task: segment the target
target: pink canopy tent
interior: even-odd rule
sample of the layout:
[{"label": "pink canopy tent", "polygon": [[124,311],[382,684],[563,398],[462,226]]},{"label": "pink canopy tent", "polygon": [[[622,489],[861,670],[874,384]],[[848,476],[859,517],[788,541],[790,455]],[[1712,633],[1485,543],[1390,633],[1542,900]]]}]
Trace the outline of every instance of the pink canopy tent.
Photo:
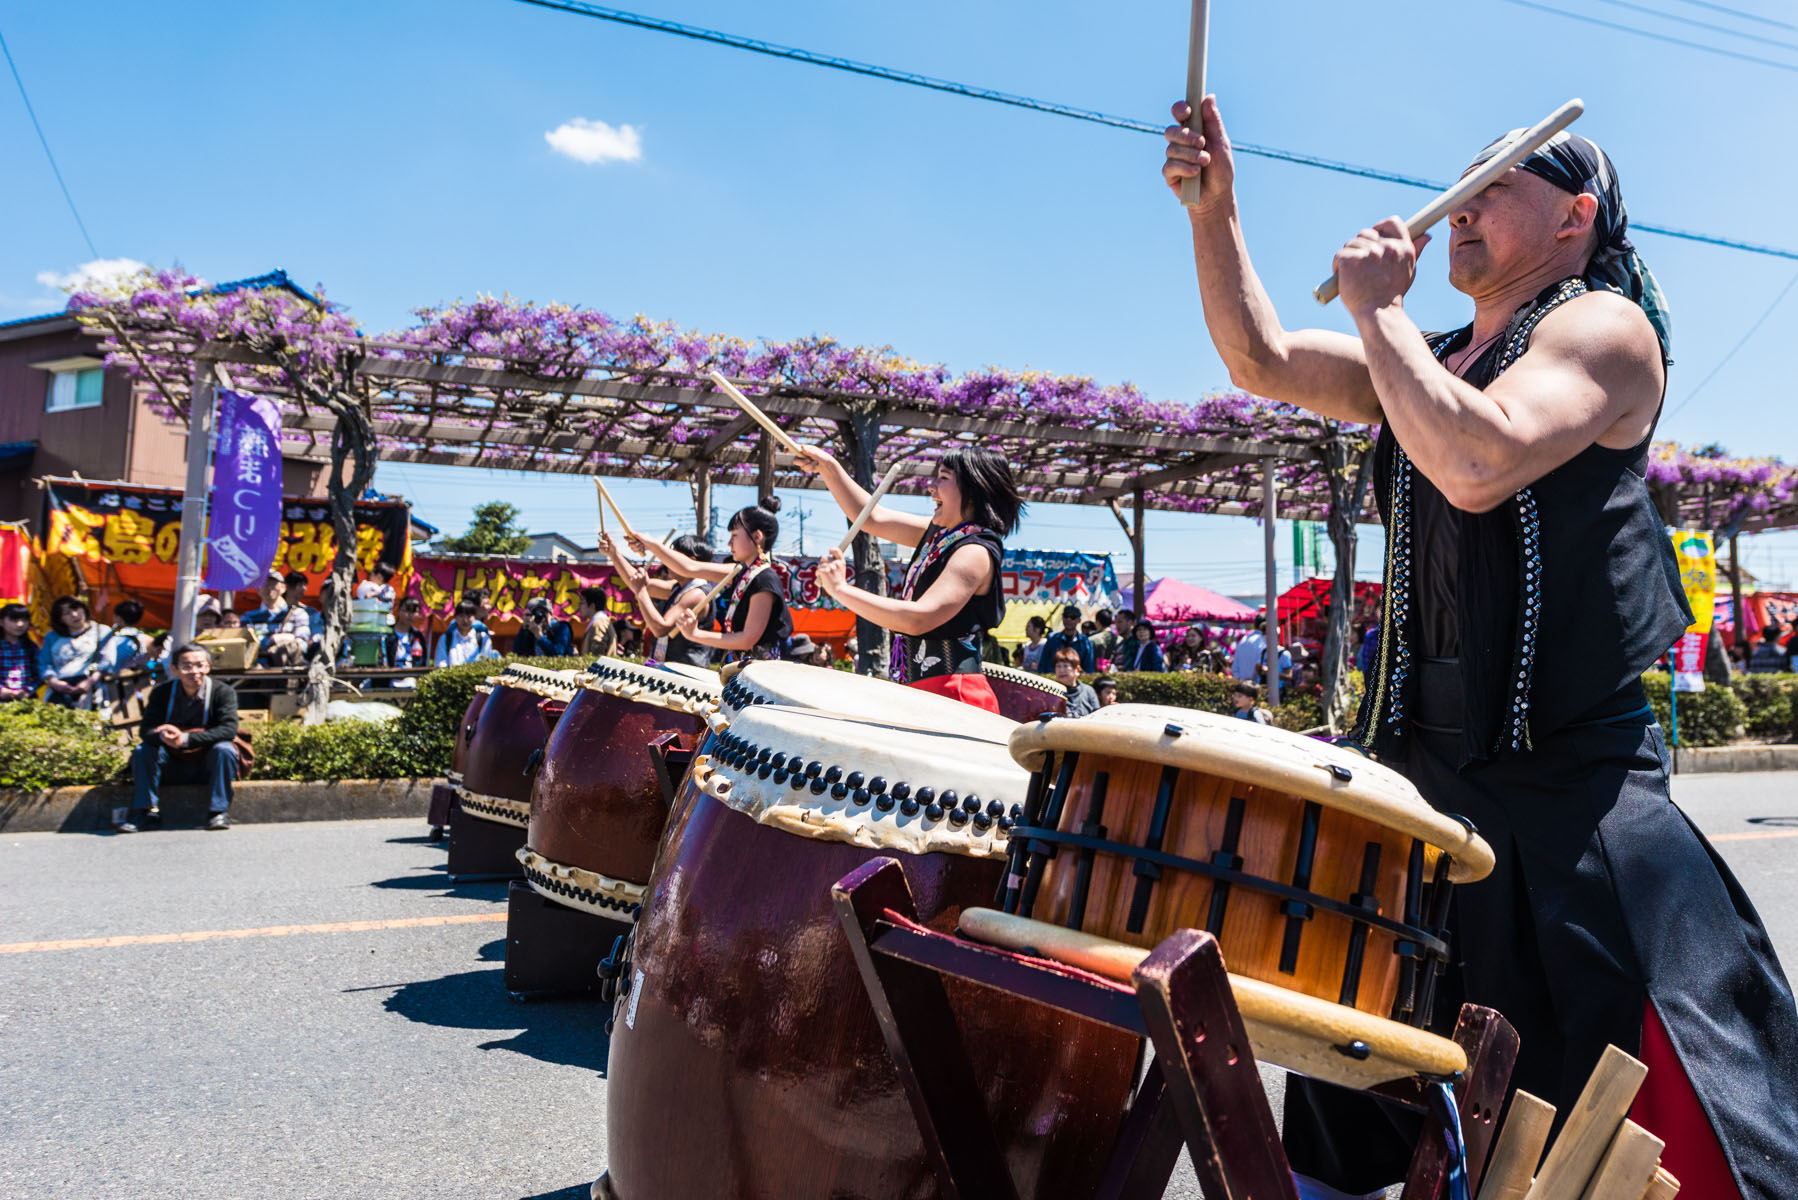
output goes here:
[{"label": "pink canopy tent", "polygon": [[1155,623],[1174,623],[1204,621],[1252,621],[1256,615],[1256,609],[1203,587],[1165,576],[1148,584],[1146,609],[1135,603],[1133,591],[1127,589],[1123,594],[1123,605]]}]

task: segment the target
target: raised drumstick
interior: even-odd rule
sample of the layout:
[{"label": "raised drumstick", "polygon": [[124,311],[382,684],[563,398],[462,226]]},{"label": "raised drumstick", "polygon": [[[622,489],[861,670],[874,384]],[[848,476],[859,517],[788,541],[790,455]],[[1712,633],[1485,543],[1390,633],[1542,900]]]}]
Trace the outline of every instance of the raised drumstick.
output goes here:
[{"label": "raised drumstick", "polygon": [[[634,531],[625,518],[601,480],[596,476],[594,480],[600,497],[603,503],[611,508],[613,514],[627,537],[635,536]],[[602,511],[602,525],[603,523],[603,509]]]},{"label": "raised drumstick", "polygon": [[[1448,189],[1411,217],[1406,224],[1409,236],[1414,240],[1467,200],[1480,192],[1543,145],[1578,118],[1584,111],[1582,100],[1575,98],[1562,105],[1542,121],[1521,133],[1501,152]],[[1320,304],[1326,305],[1338,296],[1338,278],[1334,274],[1314,290],[1314,296]]]},{"label": "raised drumstick", "polygon": [[[1186,98],[1191,109],[1190,128],[1203,129],[1200,111],[1205,92],[1205,85],[1208,27],[1208,0],[1193,0],[1189,33],[1189,53]],[[1186,207],[1197,207],[1201,196],[1201,176],[1196,174],[1181,181],[1180,200]]]},{"label": "raised drumstick", "polygon": [[714,385],[728,396],[748,415],[766,430],[786,452],[796,457],[800,456],[801,448],[791,437],[724,376],[715,369],[708,372],[708,377]]},{"label": "raised drumstick", "polygon": [[877,487],[850,526],[847,533],[838,546],[840,552],[847,553],[852,543],[883,498],[895,483],[904,460],[894,462],[887,470]]}]

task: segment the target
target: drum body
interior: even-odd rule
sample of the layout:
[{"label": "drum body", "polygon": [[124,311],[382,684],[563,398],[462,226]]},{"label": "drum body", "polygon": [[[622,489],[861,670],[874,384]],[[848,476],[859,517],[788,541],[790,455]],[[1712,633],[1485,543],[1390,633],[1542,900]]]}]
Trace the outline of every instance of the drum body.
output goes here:
[{"label": "drum body", "polygon": [[1065,715],[1067,704],[1066,690],[1053,677],[1040,675],[997,664],[983,664],[983,671],[997,698],[1001,715],[1018,722],[1034,721],[1046,714],[1057,716]]},{"label": "drum body", "polygon": [[1337,747],[1266,727],[1188,710],[1122,704],[1075,722],[1051,722],[1013,738],[1012,751],[1039,773],[1040,813],[1025,818],[1023,883],[1010,907],[1028,917],[1136,946],[1153,947],[1179,927],[1203,928],[1216,935],[1230,972],[1381,1017],[1420,1025],[1427,1016],[1428,980],[1446,951],[1440,933],[1452,866],[1457,880],[1470,874],[1438,847],[1491,856],[1466,827],[1433,812],[1396,773]]},{"label": "drum body", "polygon": [[464,771],[468,748],[475,735],[480,715],[492,690],[491,685],[482,683],[477,685],[473,696],[457,728],[452,747],[450,775],[453,782],[459,782]]},{"label": "drum body", "polygon": [[700,709],[716,702],[718,685],[684,680],[676,687],[658,686],[657,670],[601,660],[594,675],[586,675],[548,741],[532,795],[527,849],[554,863],[640,886],[647,881],[669,812],[650,742],[672,734],[681,749],[693,749],[707,727]]},{"label": "drum body", "polygon": [[[757,708],[717,738],[719,770],[695,769],[691,807],[657,864],[635,930],[629,979],[617,1007],[608,1065],[608,1176],[620,1200],[705,1200],[725,1196],[772,1200],[907,1200],[936,1194],[936,1180],[830,898],[829,887],[870,858],[888,854],[902,864],[923,922],[950,930],[962,908],[989,901],[1004,869],[1003,838],[983,807],[981,831],[963,809],[952,826],[941,803],[915,805],[923,781],[961,779],[1005,802],[1024,787],[1024,776],[992,771],[993,744],[912,733],[912,740],[937,742],[934,764],[920,764],[903,804],[895,804],[896,773],[843,799],[812,790],[808,769],[828,756],[806,747],[800,776],[780,769],[763,776],[754,754],[796,728],[833,722],[843,755],[882,737],[879,728],[788,710]],[[1135,1066],[1137,1039],[1003,994],[946,980],[953,1009],[1021,1197],[1088,1195],[1119,1126]],[[743,798],[757,780],[775,806]],[[957,767],[980,758],[986,769]]]},{"label": "drum body", "polygon": [[521,827],[527,825],[532,779],[540,763],[553,718],[550,708],[558,711],[574,694],[573,674],[513,666],[494,680],[492,691],[482,706],[465,758],[460,795],[462,808],[471,815]]}]

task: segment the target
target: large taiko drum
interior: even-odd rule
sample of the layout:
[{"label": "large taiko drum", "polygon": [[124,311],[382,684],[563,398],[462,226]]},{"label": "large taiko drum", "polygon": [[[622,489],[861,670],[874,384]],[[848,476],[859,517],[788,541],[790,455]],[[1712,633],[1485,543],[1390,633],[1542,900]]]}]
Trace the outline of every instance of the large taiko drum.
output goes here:
[{"label": "large taiko drum", "polygon": [[[1023,800],[1028,779],[999,744],[986,740],[759,704],[737,714],[693,772],[701,793],[682,834],[659,858],[637,923],[628,981],[617,1002],[608,1065],[608,1176],[594,1192],[631,1200],[711,1200],[723,1196],[795,1200],[896,1200],[934,1194],[932,1169],[830,898],[829,887],[874,856],[900,861],[924,922],[946,931],[965,906],[989,902],[1005,868],[1007,839],[996,818]],[[1137,1041],[1122,1033],[993,991],[945,980],[997,1137],[1023,1197],[1087,1196],[1117,1131],[1134,1069]]]},{"label": "large taiko drum", "polygon": [[641,898],[669,812],[650,742],[672,735],[681,750],[693,750],[706,730],[705,715],[717,706],[721,688],[716,676],[672,672],[603,657],[577,677],[579,685],[548,740],[532,794],[526,846],[517,853],[531,887],[551,900],[615,919],[630,913]]},{"label": "large taiko drum", "polygon": [[1045,676],[1003,665],[987,663],[981,667],[996,696],[1001,714],[1015,721],[1034,721],[1045,715],[1061,716],[1066,714],[1067,689],[1052,676]]},{"label": "large taiko drum", "polygon": [[[1483,878],[1493,868],[1493,852],[1468,824],[1432,810],[1405,778],[1355,752],[1265,725],[1190,710],[1118,704],[1086,717],[1020,726],[1009,742],[1014,757],[1035,774],[1031,809],[1013,835],[1017,857],[1004,906],[1028,918],[1131,947],[1152,947],[1178,928],[1203,928],[1219,938],[1258,1057],[1358,1087],[1423,1070],[1453,1072],[1459,1048],[1411,1027],[1427,1024],[1434,978],[1448,951],[1441,936],[1451,884]],[[1293,1013],[1310,1014],[1337,1029],[1362,1030],[1325,1044],[1295,1040],[1298,1031],[1273,1027]],[[1381,1061],[1391,1046],[1411,1047],[1421,1061]],[[966,928],[979,937],[984,918],[977,914]],[[1279,1012],[1268,1014],[1253,1007],[1264,1000]]]},{"label": "large taiko drum", "polygon": [[491,822],[525,828],[528,824],[532,779],[541,761],[550,728],[575,693],[575,673],[513,664],[491,680],[492,690],[482,707],[464,758],[462,782],[456,793],[463,812]]},{"label": "large taiko drum", "polygon": [[468,746],[472,743],[481,713],[492,690],[492,681],[476,684],[475,691],[458,727],[453,741],[449,776],[451,783],[460,784],[465,766]]}]

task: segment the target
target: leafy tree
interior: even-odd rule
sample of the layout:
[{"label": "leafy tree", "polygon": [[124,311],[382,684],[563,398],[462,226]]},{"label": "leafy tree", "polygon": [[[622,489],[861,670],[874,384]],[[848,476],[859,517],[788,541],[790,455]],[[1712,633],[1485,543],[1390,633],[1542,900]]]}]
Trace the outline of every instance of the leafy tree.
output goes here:
[{"label": "leafy tree", "polygon": [[489,501],[476,507],[467,531],[463,535],[439,538],[438,544],[443,550],[454,553],[509,557],[524,553],[530,546],[530,536],[515,524],[519,511],[516,507],[503,501]]}]

